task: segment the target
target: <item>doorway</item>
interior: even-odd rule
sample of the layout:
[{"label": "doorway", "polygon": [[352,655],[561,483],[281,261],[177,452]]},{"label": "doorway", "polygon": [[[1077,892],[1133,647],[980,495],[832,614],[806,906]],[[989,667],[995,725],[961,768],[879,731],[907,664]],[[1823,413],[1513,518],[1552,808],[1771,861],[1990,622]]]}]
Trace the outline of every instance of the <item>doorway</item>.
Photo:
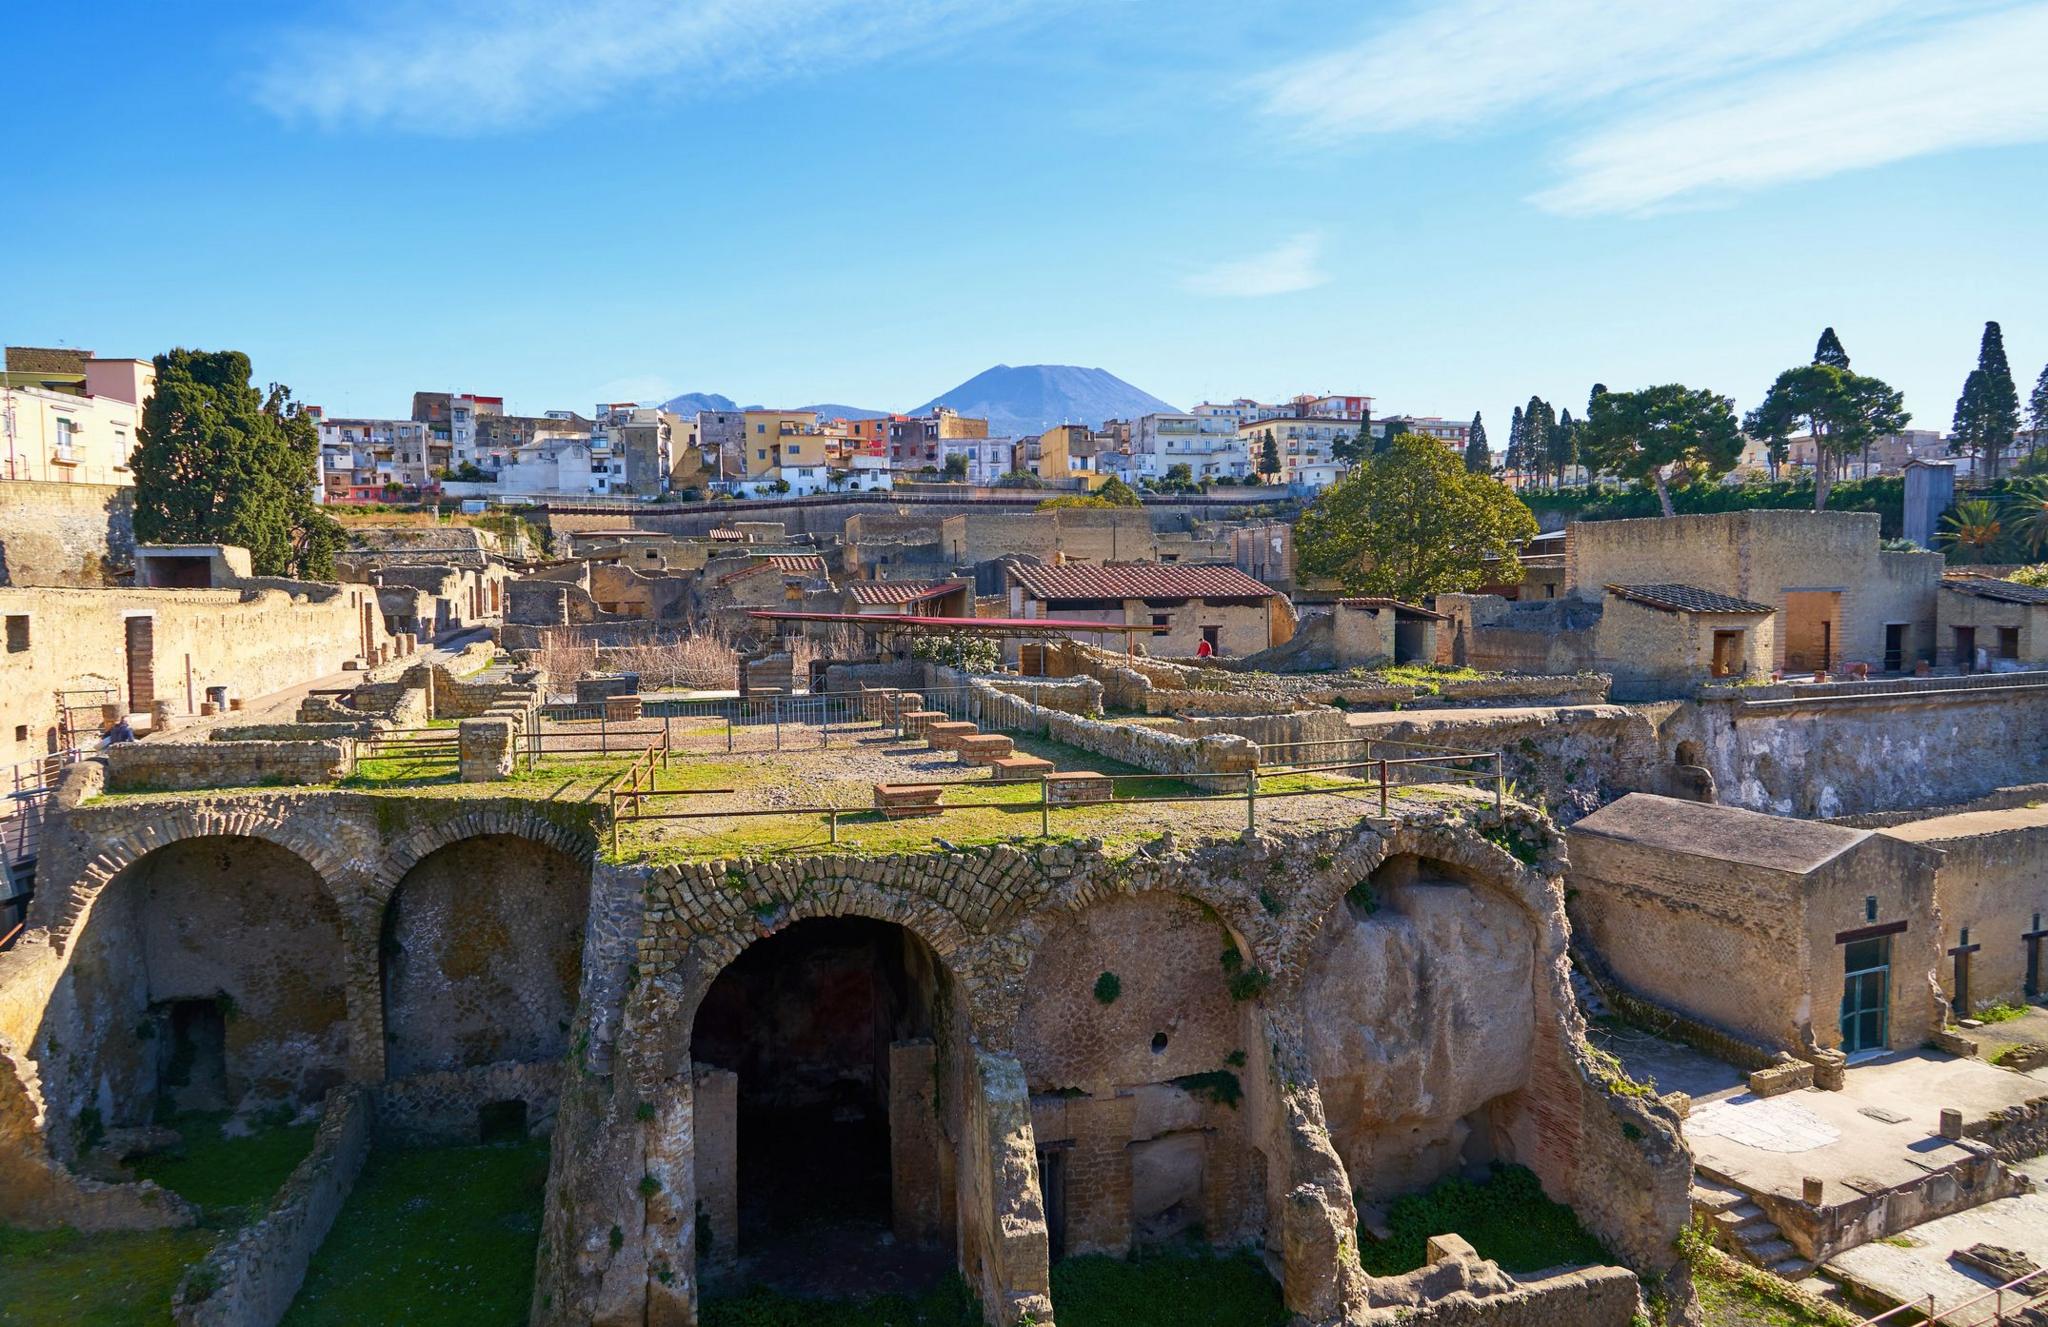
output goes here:
[{"label": "doorway", "polygon": [[[944,1166],[939,1142],[917,1154],[912,1135],[930,1136],[942,1102],[930,1099],[939,1073],[932,1056],[947,977],[930,947],[901,926],[858,916],[801,920],[744,950],[712,983],[695,1016],[691,1056],[697,1064],[731,1071],[737,1077],[735,1254],[739,1278],[797,1295],[834,1298],[917,1291],[939,1281],[953,1265],[952,1240],[897,1229],[902,1200],[929,1190]],[[892,1066],[921,1062],[923,1082],[892,1083]],[[914,1100],[917,1120],[901,1113]],[[901,1124],[904,1138],[892,1139],[892,1126]]]},{"label": "doorway", "polygon": [[146,616],[132,616],[124,619],[126,678],[129,701],[128,712],[146,714],[152,710],[154,698],[153,618]]},{"label": "doorway", "polygon": [[1845,975],[1840,1017],[1843,1054],[1850,1055],[1885,1049],[1888,1043],[1889,976],[1891,936],[1851,941],[1844,948]]},{"label": "doorway", "polygon": [[159,1085],[171,1111],[217,1111],[229,1108],[226,1069],[226,1021],[222,998],[168,1000],[155,1005],[156,1025],[166,1034],[159,1037]]},{"label": "doorway", "polygon": [[1743,672],[1745,632],[1739,630],[1716,630],[1713,634],[1712,648],[1711,675],[1718,678],[1733,676]]},{"label": "doorway", "polygon": [[1902,672],[1904,668],[1907,624],[1893,623],[1886,625],[1883,664],[1883,671],[1890,673]]},{"label": "doorway", "polygon": [[1835,665],[1839,635],[1841,592],[1834,590],[1797,590],[1786,592],[1782,632],[1783,668],[1790,673],[1828,670]]},{"label": "doorway", "polygon": [[1975,671],[1976,648],[1974,627],[1959,626],[1954,628],[1954,644],[1955,662],[1958,668],[1966,674]]}]

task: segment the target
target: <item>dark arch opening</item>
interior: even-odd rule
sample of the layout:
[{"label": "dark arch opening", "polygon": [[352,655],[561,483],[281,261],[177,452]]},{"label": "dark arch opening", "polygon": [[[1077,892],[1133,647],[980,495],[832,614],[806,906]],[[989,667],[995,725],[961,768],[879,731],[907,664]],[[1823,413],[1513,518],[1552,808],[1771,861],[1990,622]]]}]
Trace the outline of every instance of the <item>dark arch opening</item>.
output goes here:
[{"label": "dark arch opening", "polygon": [[[761,1282],[798,1295],[843,1296],[922,1289],[952,1268],[950,1162],[943,1084],[951,980],[930,946],[898,924],[858,917],[804,919],[746,949],[715,980],[696,1011],[691,1056],[699,1067],[697,1142],[701,1272],[713,1281]],[[705,1089],[719,1070],[735,1076],[729,1092]],[[730,1146],[737,1177],[719,1174],[730,1164],[720,1153]]]}]

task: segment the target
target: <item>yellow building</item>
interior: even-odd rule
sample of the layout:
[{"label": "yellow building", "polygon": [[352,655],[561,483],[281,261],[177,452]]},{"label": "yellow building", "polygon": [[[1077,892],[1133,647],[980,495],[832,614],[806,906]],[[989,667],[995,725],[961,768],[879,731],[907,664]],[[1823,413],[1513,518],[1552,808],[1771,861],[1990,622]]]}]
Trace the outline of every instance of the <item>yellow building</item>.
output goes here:
[{"label": "yellow building", "polygon": [[137,440],[142,405],[154,390],[154,371],[150,360],[100,359],[82,351],[9,347],[6,352],[7,371],[0,375],[0,479],[128,485],[134,483],[128,460]]},{"label": "yellow building", "polygon": [[1041,478],[1055,480],[1067,478],[1073,469],[1073,459],[1076,453],[1085,449],[1085,445],[1092,436],[1092,432],[1087,426],[1070,424],[1049,428],[1041,435],[1037,445],[1038,459],[1036,472]]},{"label": "yellow building", "polygon": [[792,435],[813,434],[817,429],[818,417],[815,411],[750,410],[743,413],[743,452],[747,476],[751,478],[765,474],[780,465],[779,450]]},{"label": "yellow building", "polygon": [[942,439],[960,439],[985,438],[989,436],[989,423],[988,419],[960,415],[945,406],[935,407],[935,415],[938,431],[937,436]]}]

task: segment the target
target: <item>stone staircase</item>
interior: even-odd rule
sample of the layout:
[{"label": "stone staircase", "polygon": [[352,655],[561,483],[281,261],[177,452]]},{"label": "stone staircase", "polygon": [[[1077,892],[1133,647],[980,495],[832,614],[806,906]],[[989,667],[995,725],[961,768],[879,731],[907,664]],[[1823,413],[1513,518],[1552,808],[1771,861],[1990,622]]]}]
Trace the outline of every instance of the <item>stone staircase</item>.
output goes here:
[{"label": "stone staircase", "polygon": [[1716,1245],[1734,1256],[1765,1269],[1789,1281],[1797,1282],[1814,1272],[1814,1263],[1804,1258],[1751,1196],[1743,1191],[1696,1177],[1690,1193],[1694,1214],[1706,1217]]}]

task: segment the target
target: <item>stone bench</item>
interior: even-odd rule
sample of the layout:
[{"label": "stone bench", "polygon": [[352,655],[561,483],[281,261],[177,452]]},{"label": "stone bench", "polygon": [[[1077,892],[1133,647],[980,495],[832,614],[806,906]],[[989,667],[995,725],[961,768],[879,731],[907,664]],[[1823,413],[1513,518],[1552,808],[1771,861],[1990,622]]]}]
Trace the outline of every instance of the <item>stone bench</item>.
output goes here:
[{"label": "stone bench", "polygon": [[1042,779],[1056,771],[1053,762],[1039,757],[1012,754],[987,761],[990,769],[989,781],[993,783],[1024,782]]},{"label": "stone bench", "polygon": [[957,738],[954,748],[958,754],[959,761],[964,764],[986,765],[991,764],[996,760],[1010,757],[1014,749],[1012,738],[999,734],[978,734]]},{"label": "stone bench", "polygon": [[1108,802],[1113,798],[1113,780],[1108,776],[1097,772],[1048,773],[1044,778],[1046,800],[1055,805],[1071,805]]},{"label": "stone bench", "polygon": [[921,737],[932,724],[946,721],[948,717],[944,711],[924,710],[919,709],[901,713],[897,719],[905,737]]},{"label": "stone bench", "polygon": [[1747,1085],[1754,1096],[1763,1098],[1812,1087],[1814,1083],[1814,1065],[1804,1061],[1794,1060],[1751,1072],[1747,1075]]},{"label": "stone bench", "polygon": [[887,784],[879,783],[874,785],[874,807],[890,819],[936,814],[940,805],[944,789],[942,784],[929,783],[911,784]]},{"label": "stone bench", "polygon": [[975,723],[962,721],[944,721],[926,724],[923,734],[933,751],[955,751],[961,739],[977,735],[980,731]]}]

